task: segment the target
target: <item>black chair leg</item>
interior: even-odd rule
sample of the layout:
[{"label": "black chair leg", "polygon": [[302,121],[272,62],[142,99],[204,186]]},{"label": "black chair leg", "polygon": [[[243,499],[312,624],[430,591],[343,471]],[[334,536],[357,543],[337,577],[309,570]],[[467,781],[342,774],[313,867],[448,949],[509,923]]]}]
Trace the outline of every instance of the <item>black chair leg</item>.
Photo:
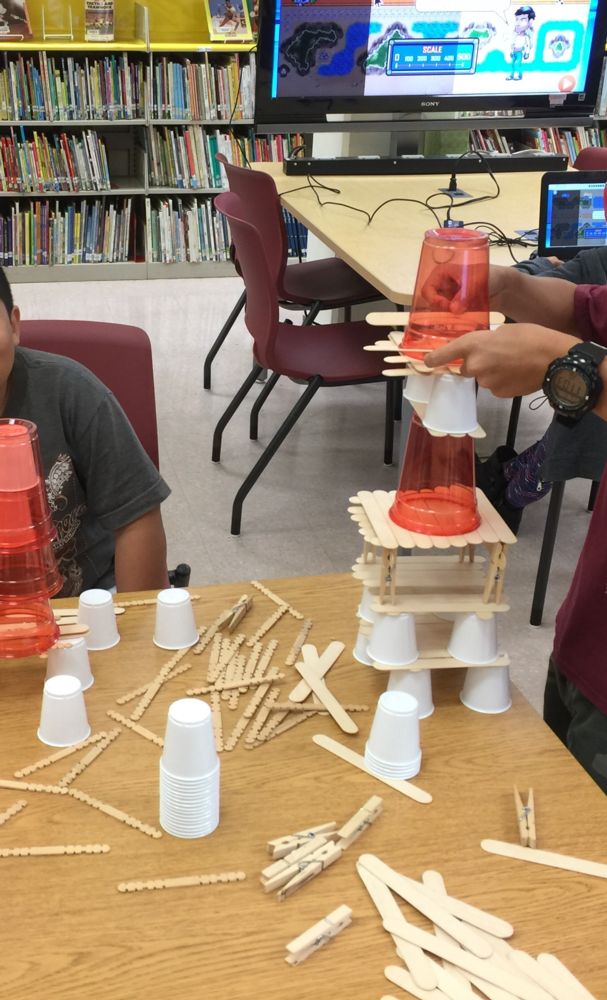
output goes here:
[{"label": "black chair leg", "polygon": [[309,383],[297,402],[281,425],[253,468],[244,481],[236,494],[232,509],[231,535],[240,535],[243,503],[246,497],[278,449],[323,383],[321,376],[315,376]]},{"label": "black chair leg", "polygon": [[272,373],[271,377],[266,381],[264,387],[260,392],[251,410],[250,417],[250,427],[249,436],[251,440],[258,440],[258,421],[259,413],[267,398],[273,389],[280,377],[279,373]]},{"label": "black chair leg", "polygon": [[403,402],[403,396],[404,378],[395,378],[394,403],[394,421],[402,421]]},{"label": "black chair leg", "polygon": [[587,508],[591,513],[594,509],[595,504],[600,484],[600,481],[592,481]]},{"label": "black chair leg", "polygon": [[310,307],[308,312],[306,313],[303,321],[301,325],[306,326],[311,325],[315,320],[319,312],[321,307],[321,302],[317,301]]},{"label": "black chair leg", "polygon": [[212,363],[215,357],[244,306],[246,301],[246,291],[243,291],[237,302],[228,317],[216,339],[205,357],[203,373],[203,385],[205,389],[211,389],[211,371]]},{"label": "black chair leg", "polygon": [[511,408],[505,444],[508,447],[514,449],[522,400],[522,397],[518,396],[513,398]]},{"label": "black chair leg", "polygon": [[565,481],[553,483],[539,560],[533,597],[530,619],[530,624],[534,626],[541,626],[544,604],[561,509],[565,486]]},{"label": "black chair leg", "polygon": [[384,461],[384,465],[391,465],[393,461],[394,418],[395,402],[396,380],[389,376],[386,380],[386,396],[385,419]]},{"label": "black chair leg", "polygon": [[262,369],[261,365],[255,364],[251,371],[237,392],[219,420],[214,430],[212,448],[212,462],[220,462],[222,437],[223,431],[250,390],[255,382],[259,373]]}]

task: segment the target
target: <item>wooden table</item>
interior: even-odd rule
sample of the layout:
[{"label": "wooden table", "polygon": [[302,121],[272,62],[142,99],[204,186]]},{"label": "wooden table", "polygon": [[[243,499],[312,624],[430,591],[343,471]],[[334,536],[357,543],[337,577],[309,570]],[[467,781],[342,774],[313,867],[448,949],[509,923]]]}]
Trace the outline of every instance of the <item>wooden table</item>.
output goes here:
[{"label": "wooden table", "polygon": [[[424,231],[437,226],[433,216],[423,205],[402,201],[386,205],[370,224],[364,215],[342,206],[351,205],[371,213],[384,201],[394,198],[424,199],[448,184],[450,174],[439,175],[320,177],[317,182],[339,190],[339,194],[317,189],[320,202],[336,202],[340,204],[321,205],[306,179],[285,175],[279,162],[254,166],[271,174],[275,181],[284,207],[307,226],[318,238],[391,301],[398,304],[410,304]],[[538,226],[541,171],[525,173],[500,173],[496,175],[501,191],[497,199],[466,206],[454,200],[453,218],[464,220],[467,224],[489,221],[500,227],[508,236],[515,237],[515,229],[530,229]],[[487,173],[459,175],[459,185],[472,197],[481,197],[495,194],[495,185]],[[492,263],[509,264],[513,261],[505,247],[491,250]],[[449,198],[445,195],[434,198],[433,205],[448,205]],[[530,253],[521,248],[517,258],[524,259]],[[437,213],[442,222],[445,216],[444,208]]]},{"label": "wooden table", "polygon": [[[24,792],[29,806],[0,829],[0,847],[58,843],[108,842],[112,853],[96,857],[0,858],[3,914],[1,996],[15,1000],[229,1000],[347,1000],[378,1000],[385,993],[405,996],[383,978],[383,967],[395,960],[392,946],[354,869],[355,859],[363,852],[375,853],[392,866],[417,878],[429,866],[443,871],[449,891],[503,916],[515,925],[514,944],[528,951],[553,950],[598,998],[606,996],[605,881],[487,856],[479,847],[480,838],[518,839],[511,785],[535,788],[539,847],[605,861],[606,799],[515,690],[512,710],[494,717],[473,714],[459,703],[460,671],[434,674],[435,715],[422,723],[423,765],[417,783],[434,794],[432,805],[418,805],[314,746],[311,734],[324,731],[362,752],[373,714],[359,715],[360,735],[347,738],[323,715],[254,750],[238,749],[222,756],[222,810],[220,826],[212,836],[188,843],[168,836],[156,841],[70,798]],[[263,893],[257,876],[267,863],[266,840],[322,821],[347,819],[374,793],[384,797],[384,813],[339,862],[283,903]],[[309,639],[322,649],[332,638],[346,641],[346,652],[327,678],[342,701],[375,703],[386,678],[353,662],[349,654],[357,627],[355,612],[360,589],[348,575],[270,581],[272,589],[315,622]],[[123,640],[113,650],[90,654],[96,681],[86,696],[93,731],[114,725],[104,714],[119,695],[153,677],[170,655],[152,645],[153,607],[131,608],[118,621]],[[157,747],[126,730],[73,785],[157,826]],[[36,659],[2,662],[3,721],[0,738],[1,776],[6,778],[49,752],[36,740],[44,662]],[[353,925],[296,969],[284,963],[285,943],[344,902],[353,908]],[[254,608],[242,625],[249,636],[276,607],[245,583],[201,589],[196,618],[207,624],[245,592],[254,593]],[[238,884],[123,894],[116,890],[118,882],[235,869],[245,870],[248,880]],[[190,672],[168,683],[140,721],[162,735],[168,704],[205,676],[208,653],[201,655]],[[301,625],[286,614],[268,636],[280,640],[275,662],[281,665]],[[33,775],[29,780],[57,781],[76,757]],[[0,811],[23,794],[0,789]],[[286,695],[296,678],[293,667],[281,690]]]}]

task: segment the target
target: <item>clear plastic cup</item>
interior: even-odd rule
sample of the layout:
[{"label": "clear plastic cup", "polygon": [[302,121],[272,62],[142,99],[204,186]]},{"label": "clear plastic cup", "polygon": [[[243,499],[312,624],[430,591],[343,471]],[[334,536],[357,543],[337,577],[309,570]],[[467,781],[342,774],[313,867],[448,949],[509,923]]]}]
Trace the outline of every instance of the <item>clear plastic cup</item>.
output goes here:
[{"label": "clear plastic cup", "polygon": [[406,376],[405,383],[403,390],[403,397],[411,402],[428,403],[431,394],[434,378],[434,376],[430,375],[420,374],[412,372]]},{"label": "clear plastic cup", "polygon": [[44,598],[31,598],[22,600],[16,599],[10,600],[0,599],[0,659],[22,658],[42,653],[54,645],[60,634],[58,626],[48,599]]},{"label": "clear plastic cup", "polygon": [[93,651],[97,651],[111,648],[117,644],[120,640],[112,596],[111,592],[101,589],[94,589],[83,592],[80,596],[78,608],[78,622],[89,627],[89,631],[85,637],[87,648]]},{"label": "clear plastic cup", "polygon": [[77,678],[67,675],[58,675],[45,680],[39,728],[37,734],[40,741],[50,746],[61,747],[71,746],[84,740],[90,735],[91,729],[88,721],[82,686]]},{"label": "clear plastic cup", "polygon": [[169,774],[178,779],[200,779],[209,774],[216,767],[218,759],[215,744],[212,716],[210,706],[204,701],[194,698],[183,698],[172,703],[169,708],[166,727],[162,760],[163,766]]},{"label": "clear plastic cup", "polygon": [[434,711],[434,706],[432,694],[432,679],[431,670],[425,669],[423,670],[394,670],[390,672],[387,689],[389,691],[400,691],[413,696],[418,703],[418,716],[420,720],[424,719],[432,715]]},{"label": "clear plastic cup", "polygon": [[476,384],[474,379],[448,373],[443,373],[432,377],[432,389],[423,419],[424,427],[432,431],[448,434],[467,434],[473,432],[478,426],[476,399]]},{"label": "clear plastic cup", "polygon": [[365,749],[365,760],[369,769],[376,773],[399,778],[408,778],[418,773],[421,765],[421,756],[418,709],[418,702],[412,695],[397,691],[386,691],[379,698],[369,736]]},{"label": "clear plastic cup", "polygon": [[83,636],[68,640],[64,640],[49,650],[47,664],[46,679],[61,674],[73,676],[79,680],[83,691],[91,687],[95,681],[91,669],[87,645]]},{"label": "clear plastic cup", "polygon": [[460,694],[460,700],[468,708],[482,714],[497,714],[507,711],[512,705],[510,686],[509,670],[507,666],[470,667],[466,672],[463,689]]},{"label": "clear plastic cup", "polygon": [[451,656],[465,663],[476,664],[490,664],[498,657],[497,630],[497,620],[495,614],[488,617],[472,614],[458,614],[454,622],[448,646],[448,651]]},{"label": "clear plastic cup", "polygon": [[414,615],[406,613],[392,615],[386,614],[378,614],[372,630],[368,645],[367,652],[373,662],[388,666],[403,667],[416,661],[419,655],[417,646]]},{"label": "clear plastic cup", "polygon": [[423,427],[417,414],[412,415],[399,485],[389,516],[398,525],[411,531],[431,535],[459,535],[475,530],[480,523],[475,490],[474,442],[471,437],[433,436]]},{"label": "clear plastic cup", "polygon": [[161,648],[172,650],[186,648],[198,642],[198,635],[190,593],[185,588],[170,588],[160,592],[157,596],[155,627],[153,640],[155,644]]}]

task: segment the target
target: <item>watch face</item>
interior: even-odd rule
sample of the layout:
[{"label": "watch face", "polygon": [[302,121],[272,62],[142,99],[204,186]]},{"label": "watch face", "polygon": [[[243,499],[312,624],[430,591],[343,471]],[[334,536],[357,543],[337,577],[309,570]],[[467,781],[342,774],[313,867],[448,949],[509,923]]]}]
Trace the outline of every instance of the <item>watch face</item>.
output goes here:
[{"label": "watch face", "polygon": [[551,378],[551,390],[556,403],[561,407],[575,410],[584,402],[588,394],[588,383],[586,379],[578,370],[567,368],[562,368],[554,373]]}]

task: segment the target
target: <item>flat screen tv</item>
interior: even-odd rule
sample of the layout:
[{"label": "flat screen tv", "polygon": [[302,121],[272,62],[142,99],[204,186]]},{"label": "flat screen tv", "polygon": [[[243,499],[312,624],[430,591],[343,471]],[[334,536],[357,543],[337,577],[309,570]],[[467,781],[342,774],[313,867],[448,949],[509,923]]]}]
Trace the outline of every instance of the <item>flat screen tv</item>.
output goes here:
[{"label": "flat screen tv", "polygon": [[323,0],[262,0],[257,62],[256,117],[257,127],[283,125],[303,126],[326,122],[328,114],[352,114],[371,118],[379,114],[442,113],[467,110],[488,111],[522,110],[532,117],[584,116],[593,112],[601,74],[607,30],[607,0],[534,0],[533,4],[522,4],[515,0]]}]

